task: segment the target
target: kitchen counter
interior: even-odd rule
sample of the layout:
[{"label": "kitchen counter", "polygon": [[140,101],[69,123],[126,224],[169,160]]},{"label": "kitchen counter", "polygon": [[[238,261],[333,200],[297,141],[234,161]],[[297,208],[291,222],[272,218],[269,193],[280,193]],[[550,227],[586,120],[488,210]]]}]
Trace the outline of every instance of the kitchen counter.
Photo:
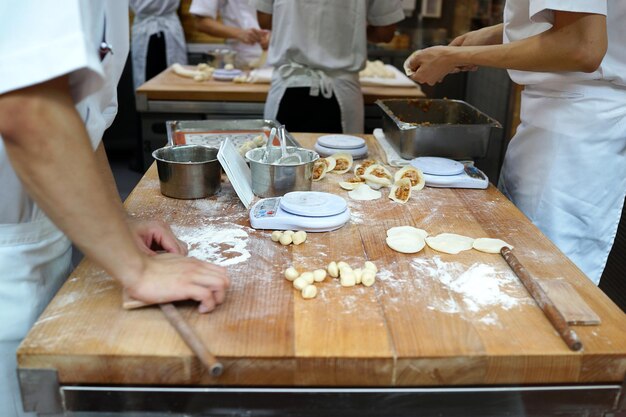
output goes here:
[{"label": "kitchen counter", "polygon": [[[136,92],[136,107],[141,119],[142,133],[141,144],[143,165],[146,169],[153,161],[150,153],[166,143],[164,122],[168,120],[233,119],[263,119],[264,105],[270,85],[258,83],[247,83],[241,84],[211,80],[200,82],[178,76],[169,68],[139,87]],[[362,86],[364,101],[365,125],[366,131],[371,131],[382,123],[380,110],[374,103],[377,99],[400,98],[418,98],[426,96],[416,83],[414,87]]]},{"label": "kitchen counter", "polygon": [[[32,329],[18,350],[19,371],[27,408],[41,412],[132,411],[169,411],[177,413],[208,413],[229,410],[292,414],[370,414],[385,407],[389,415],[413,415],[418,408],[428,415],[503,415],[521,410],[527,415],[596,415],[624,408],[624,380],[626,373],[626,316],[594,285],[493,186],[486,190],[423,189],[404,206],[387,199],[387,188],[379,201],[351,201],[337,183],[341,176],[330,173],[312,189],[338,194],[348,199],[352,220],[337,232],[309,233],[307,242],[298,246],[283,246],[270,240],[270,232],[250,228],[248,214],[226,180],[217,196],[198,200],[179,200],[162,197],[154,164],[126,201],[126,209],[135,217],[168,221],[179,236],[189,243],[192,255],[227,266],[232,282],[226,302],[210,315],[198,315],[194,303],[178,303],[179,310],[225,367],[223,375],[212,378],[167,322],[158,306],[129,311],[121,309],[121,287],[103,271],[86,259],[78,266]],[[600,326],[573,326],[585,346],[581,353],[569,350],[501,257],[471,250],[453,256],[426,248],[414,255],[393,252],[385,243],[385,230],[399,225],[413,225],[434,234],[449,232],[476,237],[498,237],[513,245],[515,254],[535,278],[567,280],[601,319]],[[301,271],[327,267],[328,262],[342,260],[357,268],[370,259],[380,268],[374,286],[344,288],[332,277],[318,285],[318,298],[305,301],[281,273],[292,264]],[[293,134],[304,146],[312,147],[318,134]],[[374,158],[381,152],[372,136],[364,135]]]}]

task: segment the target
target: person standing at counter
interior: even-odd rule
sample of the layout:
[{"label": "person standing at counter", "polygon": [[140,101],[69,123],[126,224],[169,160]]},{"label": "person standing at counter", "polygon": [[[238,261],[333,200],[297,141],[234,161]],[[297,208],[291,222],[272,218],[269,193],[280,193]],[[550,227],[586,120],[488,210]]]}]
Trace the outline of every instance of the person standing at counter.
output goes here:
[{"label": "person standing at counter", "polygon": [[134,16],[132,28],[131,49],[133,68],[133,80],[135,89],[167,68],[175,63],[187,64],[187,51],[183,28],[177,14],[180,0],[130,0],[129,4]]},{"label": "person standing at counter", "polygon": [[[200,31],[216,37],[223,38],[228,42],[237,53],[236,61],[238,67],[247,67],[253,64],[258,64],[264,51],[268,47],[270,32],[261,30],[258,23],[255,8],[249,4],[249,0],[193,0],[190,9],[190,13],[196,16],[196,28]],[[217,20],[219,14],[221,22]]]},{"label": "person standing at counter", "polygon": [[434,84],[450,73],[476,66],[488,66],[508,69],[512,80],[525,86],[521,104],[521,124],[508,147],[499,183],[501,190],[560,248],[594,283],[598,284],[616,235],[626,193],[626,51],[623,44],[626,37],[626,2],[619,0],[593,0],[582,2],[558,0],[514,0],[506,2],[503,24],[468,33],[457,38],[449,45],[429,48],[413,53],[405,65],[416,82]]},{"label": "person standing at counter", "polygon": [[396,23],[404,19],[401,0],[345,0],[339,1],[317,0],[257,0],[256,4],[260,26],[273,31],[268,54],[268,64],[274,66],[271,85],[265,106],[264,117],[285,124],[288,130],[305,132],[350,133],[362,133],[364,128],[363,99],[358,74],[365,66],[367,58],[367,42],[387,42],[393,38]]},{"label": "person standing at counter", "polygon": [[[25,1],[4,3],[0,6],[0,62],[11,64],[0,66],[0,223],[0,382],[0,416],[7,417],[23,415],[17,381],[15,352],[20,342],[69,273],[71,258],[70,237],[84,253],[124,286],[133,297],[151,303],[188,299],[200,301],[199,312],[208,312],[224,300],[228,279],[225,269],[186,256],[186,245],[175,237],[167,225],[157,222],[133,221],[124,213],[101,141],[104,130],[111,124],[117,110],[116,87],[128,53],[128,2],[116,0],[102,2],[61,0],[53,2]],[[152,249],[161,249],[171,253],[156,255]]]}]

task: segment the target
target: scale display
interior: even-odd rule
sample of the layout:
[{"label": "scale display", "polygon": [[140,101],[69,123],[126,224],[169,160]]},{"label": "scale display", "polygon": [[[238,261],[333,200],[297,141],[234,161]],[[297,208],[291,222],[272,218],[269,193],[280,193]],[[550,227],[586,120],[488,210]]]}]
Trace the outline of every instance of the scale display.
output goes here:
[{"label": "scale display", "polygon": [[323,232],[335,230],[343,226],[350,218],[350,212],[344,199],[334,194],[319,192],[304,191],[287,193],[282,197],[265,198],[254,204],[250,211],[251,226],[256,229],[279,230],[303,230],[309,232]]}]

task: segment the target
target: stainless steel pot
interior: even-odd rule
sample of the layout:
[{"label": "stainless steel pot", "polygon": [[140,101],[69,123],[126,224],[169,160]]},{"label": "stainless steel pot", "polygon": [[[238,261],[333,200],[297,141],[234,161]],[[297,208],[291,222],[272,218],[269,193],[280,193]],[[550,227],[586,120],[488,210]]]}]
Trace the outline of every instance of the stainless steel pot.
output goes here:
[{"label": "stainless steel pot", "polygon": [[295,164],[283,164],[270,163],[277,160],[281,157],[281,152],[280,148],[273,147],[268,150],[269,155],[265,159],[266,148],[259,148],[248,151],[245,156],[250,165],[252,177],[252,190],[255,195],[262,197],[270,197],[281,196],[292,191],[310,191],[312,184],[312,175],[314,162],[319,159],[319,155],[315,152],[307,149],[295,147],[287,147],[287,155],[298,154],[302,162]]},{"label": "stainless steel pot", "polygon": [[213,195],[220,189],[221,181],[221,167],[217,159],[217,149],[200,145],[179,145],[175,146],[168,146],[155,150],[152,155],[157,162],[161,193],[166,196],[181,199],[197,199]]}]

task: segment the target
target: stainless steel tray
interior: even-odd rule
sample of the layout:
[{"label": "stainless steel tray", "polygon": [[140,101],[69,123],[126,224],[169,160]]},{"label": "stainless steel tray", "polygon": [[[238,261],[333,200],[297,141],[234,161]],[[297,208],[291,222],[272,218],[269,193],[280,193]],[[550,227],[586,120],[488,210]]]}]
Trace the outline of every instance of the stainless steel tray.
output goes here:
[{"label": "stainless steel tray", "polygon": [[489,140],[493,130],[502,128],[499,122],[465,102],[460,100],[436,99],[390,99],[375,101],[383,112],[383,131],[387,139],[401,156],[406,159],[410,159],[422,156],[436,156],[450,158],[457,160],[483,158],[487,156]]},{"label": "stainless steel tray", "polygon": [[[260,134],[264,134],[267,138],[272,127],[278,128],[280,125],[277,121],[257,119],[228,119],[226,120],[204,120],[182,121],[167,121],[166,125],[168,145],[193,144],[199,144],[219,148],[222,141],[227,137],[231,139],[237,148],[246,142],[253,139]],[[286,132],[286,142],[287,146],[294,146],[301,147],[294,137],[288,132]],[[274,140],[274,145],[279,145],[277,136]]]}]

